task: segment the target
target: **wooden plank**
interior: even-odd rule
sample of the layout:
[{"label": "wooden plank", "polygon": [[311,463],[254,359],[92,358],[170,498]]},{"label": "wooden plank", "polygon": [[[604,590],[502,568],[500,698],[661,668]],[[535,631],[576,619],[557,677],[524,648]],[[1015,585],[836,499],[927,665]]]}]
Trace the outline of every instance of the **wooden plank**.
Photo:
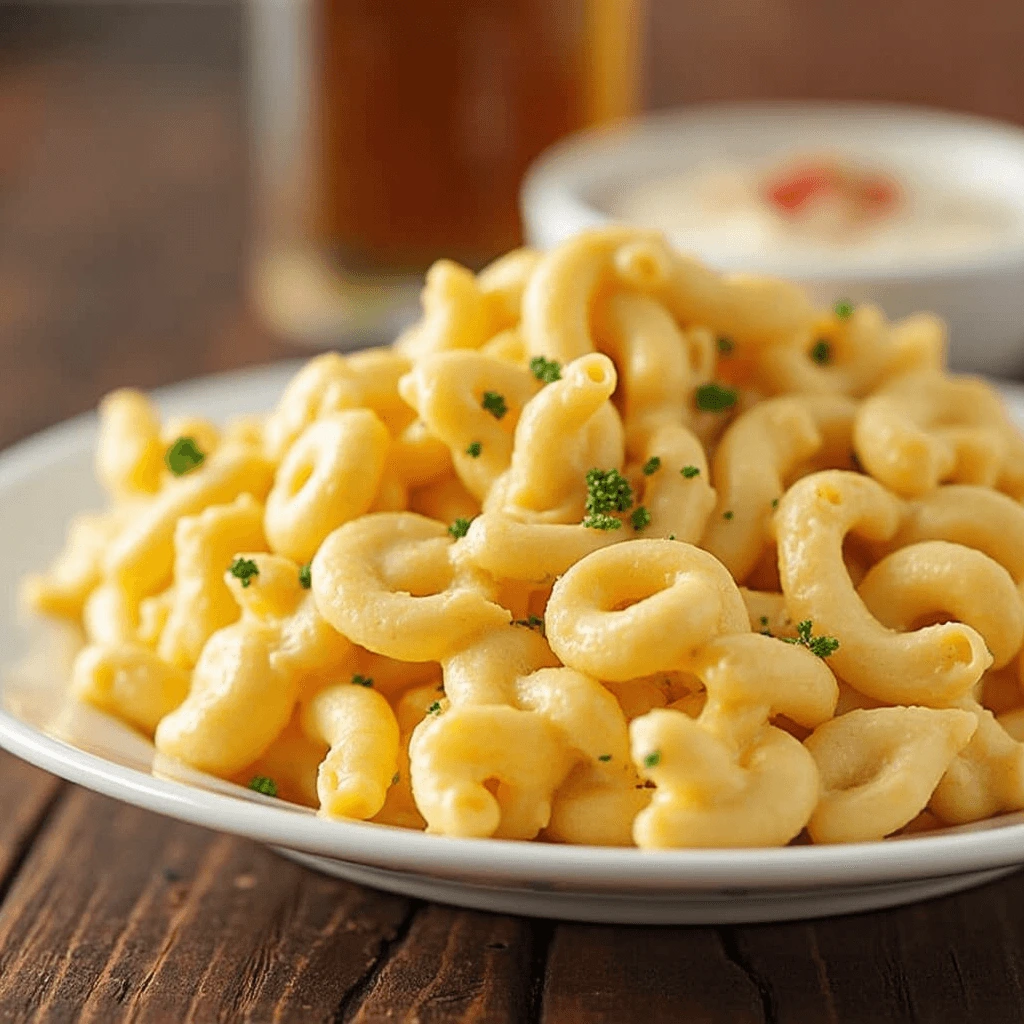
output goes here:
[{"label": "wooden plank", "polygon": [[561,925],[556,927],[547,963],[540,1020],[545,1024],[618,1024],[629,1022],[677,1024],[763,1024],[766,1020],[761,995],[746,971],[732,960],[716,931],[706,928],[619,928],[585,925]]},{"label": "wooden plank", "polygon": [[423,1024],[499,1024],[529,1020],[532,999],[533,963],[537,943],[534,927],[526,920],[429,905],[415,916],[407,935],[381,967],[364,994],[343,1018],[356,1024],[377,1024],[384,1021]]},{"label": "wooden plank", "polygon": [[1019,1022],[1024,1001],[1021,972],[1024,961],[1024,915],[1019,908],[1024,900],[1024,875],[976,890],[895,910],[803,923],[733,929],[726,942],[734,945],[734,958],[761,988],[772,1019],[782,1024],[796,1024],[810,1020],[836,1022],[882,1019],[893,1022],[975,1020],[993,1024]]},{"label": "wooden plank", "polygon": [[0,750],[0,902],[31,843],[61,793],[63,783],[56,778]]},{"label": "wooden plank", "polygon": [[0,912],[0,1018],[107,1022],[132,1019],[175,1022],[220,1020],[331,1021],[346,996],[371,969],[382,948],[396,935],[411,908],[407,901],[307,872],[257,845],[163,819],[76,788],[61,805],[29,855]]}]

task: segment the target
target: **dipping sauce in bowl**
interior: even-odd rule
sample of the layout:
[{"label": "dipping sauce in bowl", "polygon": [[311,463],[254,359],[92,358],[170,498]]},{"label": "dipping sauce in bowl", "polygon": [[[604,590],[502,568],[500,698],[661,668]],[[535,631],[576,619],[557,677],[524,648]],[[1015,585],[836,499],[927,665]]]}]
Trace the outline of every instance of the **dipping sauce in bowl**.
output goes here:
[{"label": "dipping sauce in bowl", "polygon": [[632,183],[608,197],[607,210],[617,220],[655,228],[691,239],[700,250],[728,249],[734,258],[757,258],[769,250],[782,259],[863,260],[877,266],[895,266],[908,260],[933,260],[982,252],[1020,228],[1020,215],[1014,207],[982,192],[922,180],[907,172],[873,166],[841,153],[808,154],[769,163],[710,163],[686,173],[653,177]]}]

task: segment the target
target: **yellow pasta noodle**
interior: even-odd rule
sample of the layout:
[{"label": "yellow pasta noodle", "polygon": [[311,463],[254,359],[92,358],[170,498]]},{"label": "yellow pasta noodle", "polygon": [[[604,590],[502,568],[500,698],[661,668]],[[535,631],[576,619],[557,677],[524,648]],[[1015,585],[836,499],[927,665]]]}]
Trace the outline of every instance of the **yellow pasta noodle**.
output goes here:
[{"label": "yellow pasta noodle", "polygon": [[822,796],[807,827],[815,842],[856,842],[882,838],[902,828],[923,810],[954,756],[967,745],[978,726],[972,715],[960,709],[934,710],[918,707],[896,707],[850,711],[820,726],[806,743],[821,773]]},{"label": "yellow pasta noodle", "polygon": [[968,693],[992,661],[982,637],[971,627],[958,623],[931,625],[903,633],[888,629],[872,615],[855,590],[843,560],[842,546],[847,533],[854,529],[870,539],[881,541],[891,538],[897,530],[901,509],[898,500],[869,478],[843,471],[826,471],[800,479],[783,498],[775,518],[782,586],[791,618],[812,621],[819,631],[835,637],[841,642],[832,659],[837,672],[862,693],[883,701],[943,706]]},{"label": "yellow pasta noodle", "polygon": [[748,616],[738,589],[724,567],[709,554],[691,545],[664,540],[642,540],[601,550],[584,557],[556,583],[547,607],[546,624],[552,648],[565,664],[601,679],[620,680],[680,667],[683,658],[715,636],[748,630]]}]

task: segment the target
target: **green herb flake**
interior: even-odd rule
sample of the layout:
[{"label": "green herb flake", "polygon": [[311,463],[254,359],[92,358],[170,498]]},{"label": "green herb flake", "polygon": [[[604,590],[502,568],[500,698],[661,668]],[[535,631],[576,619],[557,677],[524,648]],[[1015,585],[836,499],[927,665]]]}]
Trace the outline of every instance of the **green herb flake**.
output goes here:
[{"label": "green herb flake", "polygon": [[278,797],[278,787],[274,780],[270,777],[257,775],[253,777],[248,784],[249,789],[269,797]]},{"label": "green herb flake", "polygon": [[612,760],[612,754],[604,754],[598,756],[598,760],[606,763]]},{"label": "green herb flake", "polygon": [[542,356],[534,356],[529,363],[529,368],[536,379],[546,384],[549,384],[561,379],[561,366],[559,362],[552,360],[548,360]]},{"label": "green herb flake", "polygon": [[186,436],[181,436],[172,443],[165,453],[165,462],[169,470],[176,476],[181,476],[197,468],[205,459],[205,455],[200,449],[194,438]]},{"label": "green herb flake", "polygon": [[478,441],[474,441],[469,444],[465,451],[466,454],[473,458],[479,458],[482,451],[482,444]]},{"label": "green herb flake", "polygon": [[723,519],[726,521],[732,521],[734,517],[734,513],[732,510],[728,510],[723,513]]},{"label": "green herb flake", "polygon": [[616,511],[625,513],[633,504],[633,492],[629,481],[616,469],[602,470],[592,467],[586,475],[587,496],[585,506],[587,512],[593,514],[606,513]]},{"label": "green herb flake", "polygon": [[846,320],[850,318],[854,311],[854,306],[852,302],[847,299],[840,299],[833,305],[833,310],[837,318],[841,320]]},{"label": "green herb flake", "polygon": [[396,771],[392,777],[391,784],[396,785],[400,782],[400,773]]},{"label": "green herb flake", "polygon": [[303,589],[311,589],[311,563],[306,563],[298,569],[298,575],[299,583]]},{"label": "green herb flake", "polygon": [[453,523],[448,528],[448,532],[453,538],[458,539],[466,536],[472,522],[472,519],[460,517],[455,519]]},{"label": "green herb flake", "polygon": [[735,389],[721,385],[716,382],[712,382],[696,388],[695,399],[697,408],[702,411],[720,412],[730,408],[737,402],[738,393]]},{"label": "green herb flake", "polygon": [[656,767],[661,762],[661,752],[656,750],[647,754],[643,759],[643,766],[648,769]]},{"label": "green herb flake", "polygon": [[780,499],[777,497],[772,499],[771,506],[772,510],[777,510],[779,506]]},{"label": "green herb flake", "polygon": [[633,492],[629,481],[616,469],[603,470],[592,467],[586,474],[587,496],[585,504],[586,514],[582,522],[585,527],[606,530],[620,529],[623,523],[609,513],[627,511],[633,504]]},{"label": "green herb flake", "polygon": [[620,529],[622,526],[622,521],[613,516],[605,513],[598,513],[585,516],[581,523],[584,527],[606,531]]},{"label": "green herb flake", "polygon": [[239,556],[234,559],[229,568],[230,574],[241,581],[241,585],[245,590],[249,587],[253,579],[259,575],[259,568],[254,560],[244,558]]},{"label": "green herb flake", "polygon": [[512,626],[517,626],[539,631],[543,636],[544,632],[544,621],[542,617],[531,614],[527,618],[521,619],[514,619],[511,623]]},{"label": "green herb flake", "polygon": [[811,359],[816,363],[820,365],[826,365],[831,362],[832,354],[832,349],[830,344],[827,340],[819,339],[810,350]]},{"label": "green herb flake", "polygon": [[676,541],[676,536],[674,533],[670,534],[669,533],[668,539],[672,541]]},{"label": "green herb flake", "polygon": [[630,517],[630,522],[634,530],[639,532],[649,526],[652,518],[650,511],[642,505],[635,508]]},{"label": "green herb flake", "polygon": [[767,627],[769,624],[769,619],[767,615],[761,615],[759,620],[762,627]]},{"label": "green herb flake", "polygon": [[352,686],[353,685],[369,688],[373,688],[374,682],[373,677],[368,677],[358,674],[354,674],[351,679]]},{"label": "green herb flake", "polygon": [[830,656],[841,645],[837,638],[826,636],[812,636],[812,620],[802,620],[796,627],[798,635],[796,638],[782,638],[785,643],[802,645],[818,657],[824,659]]},{"label": "green herb flake", "polygon": [[645,476],[651,476],[661,468],[661,459],[657,456],[652,456],[643,464],[642,471]]},{"label": "green herb flake", "polygon": [[482,396],[481,407],[499,420],[505,416],[508,410],[505,398],[501,394],[491,391],[485,391]]},{"label": "green herb flake", "polygon": [[731,355],[735,348],[735,344],[730,338],[722,336],[717,339],[717,349],[719,353],[725,356]]},{"label": "green herb flake", "polygon": [[441,706],[439,701],[434,701],[427,709],[427,714],[433,715],[440,714],[441,710]]},{"label": "green herb flake", "polygon": [[692,479],[700,474],[700,470],[697,466],[691,465],[683,466],[680,472],[683,477],[687,479]]}]

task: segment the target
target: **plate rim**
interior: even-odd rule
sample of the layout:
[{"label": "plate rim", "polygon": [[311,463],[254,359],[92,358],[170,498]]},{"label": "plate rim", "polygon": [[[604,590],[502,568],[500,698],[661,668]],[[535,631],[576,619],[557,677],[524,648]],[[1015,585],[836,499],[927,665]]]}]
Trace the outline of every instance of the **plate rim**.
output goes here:
[{"label": "plate rim", "polygon": [[[693,891],[732,888],[771,890],[813,886],[872,884],[956,875],[1024,864],[1024,822],[875,842],[771,848],[644,850],[627,847],[601,847],[512,840],[447,837],[370,823],[327,820],[240,790],[238,796],[218,793],[122,765],[43,733],[0,706],[0,748],[66,780],[131,805],[214,830],[366,866],[476,881],[500,878],[506,883],[548,882],[623,889]],[[96,414],[91,411],[40,431],[0,452],[0,493],[27,476],[49,467],[95,432]],[[219,390],[239,383],[282,379],[302,361],[289,360],[202,376],[152,391],[160,404],[200,400],[215,401]],[[994,380],[1008,401],[1024,416],[1024,383]]]}]

